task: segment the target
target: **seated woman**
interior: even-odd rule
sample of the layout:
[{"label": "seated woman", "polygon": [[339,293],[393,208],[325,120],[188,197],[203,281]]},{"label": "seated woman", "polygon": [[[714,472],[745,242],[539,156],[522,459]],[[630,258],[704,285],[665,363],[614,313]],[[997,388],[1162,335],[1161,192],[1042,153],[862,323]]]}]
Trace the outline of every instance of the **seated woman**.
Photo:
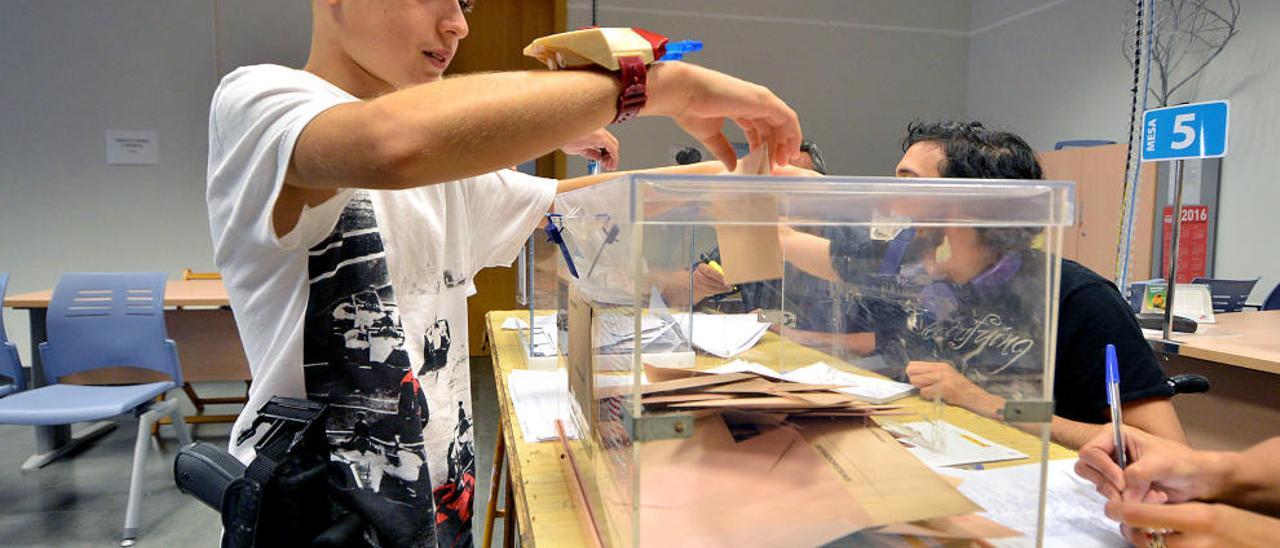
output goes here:
[{"label": "seated woman", "polygon": [[[987,417],[999,417],[1007,399],[1040,399],[1045,319],[1042,315],[1044,289],[1043,252],[1035,249],[1036,229],[976,227],[921,228],[910,239],[908,254],[920,258],[891,276],[876,278],[869,273],[868,262],[886,251],[855,240],[832,240],[793,230],[781,230],[780,237],[788,261],[811,275],[864,288],[860,299],[871,311],[876,350],[927,398],[938,397]],[[1156,435],[1180,441],[1185,436],[1170,401],[1171,391],[1125,300],[1111,282],[1076,262],[1062,260],[1054,383],[1055,415],[1051,425],[1054,441],[1077,448],[1103,429],[1109,418],[1105,395],[1104,348],[1114,343],[1119,355],[1121,398],[1126,423]],[[1020,137],[972,123],[946,122],[910,125],[897,171],[898,177],[1010,179],[1042,179],[1042,172],[1032,149]]]}]

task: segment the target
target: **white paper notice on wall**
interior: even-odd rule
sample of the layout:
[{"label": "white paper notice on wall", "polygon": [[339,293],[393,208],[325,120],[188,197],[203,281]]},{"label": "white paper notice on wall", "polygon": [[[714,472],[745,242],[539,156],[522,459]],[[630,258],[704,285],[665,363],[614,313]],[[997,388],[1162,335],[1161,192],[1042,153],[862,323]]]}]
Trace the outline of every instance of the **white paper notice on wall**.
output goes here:
[{"label": "white paper notice on wall", "polygon": [[158,145],[157,132],[153,130],[122,130],[106,129],[107,161],[108,165],[153,165],[158,164]]}]

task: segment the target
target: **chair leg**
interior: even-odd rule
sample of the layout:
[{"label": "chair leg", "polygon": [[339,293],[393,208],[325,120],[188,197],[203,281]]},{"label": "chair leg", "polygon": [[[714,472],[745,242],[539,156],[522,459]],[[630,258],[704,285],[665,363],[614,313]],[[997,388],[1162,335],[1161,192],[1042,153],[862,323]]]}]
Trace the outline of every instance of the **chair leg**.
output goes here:
[{"label": "chair leg", "polygon": [[149,433],[152,426],[160,416],[153,408],[145,412],[139,417],[138,431],[135,445],[126,510],[126,515],[123,535],[120,545],[124,547],[132,546],[135,542],[137,537],[138,515],[142,490],[142,478],[148,453]]},{"label": "chair leg", "polygon": [[193,443],[193,440],[190,429],[182,415],[181,407],[175,404],[170,412],[168,413],[177,436],[182,446],[187,446]]},{"label": "chair leg", "polygon": [[142,491],[142,479],[149,450],[150,428],[164,415],[169,415],[174,421],[174,425],[180,440],[184,445],[191,444],[191,436],[181,416],[181,407],[177,400],[169,399],[152,405],[152,407],[140,415],[134,453],[126,511],[125,525],[121,542],[122,547],[132,546],[136,542]]}]

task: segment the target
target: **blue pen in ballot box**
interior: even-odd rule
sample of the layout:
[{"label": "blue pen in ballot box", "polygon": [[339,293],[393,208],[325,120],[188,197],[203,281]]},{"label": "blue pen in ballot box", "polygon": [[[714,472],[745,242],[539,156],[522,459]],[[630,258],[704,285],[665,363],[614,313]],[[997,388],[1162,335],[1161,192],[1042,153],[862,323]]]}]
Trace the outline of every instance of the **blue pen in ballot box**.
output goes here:
[{"label": "blue pen in ballot box", "polygon": [[550,213],[546,215],[548,221],[544,229],[549,241],[556,244],[560,249],[570,274],[575,278],[580,278],[572,257],[572,254],[564,237],[563,230],[563,216],[559,214]]}]

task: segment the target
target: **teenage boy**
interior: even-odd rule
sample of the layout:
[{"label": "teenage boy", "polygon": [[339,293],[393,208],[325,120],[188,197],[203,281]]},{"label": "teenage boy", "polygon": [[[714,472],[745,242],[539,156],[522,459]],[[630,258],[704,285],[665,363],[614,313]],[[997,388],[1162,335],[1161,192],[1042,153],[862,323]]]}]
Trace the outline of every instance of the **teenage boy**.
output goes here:
[{"label": "teenage boy", "polygon": [[[766,88],[686,63],[656,63],[648,68],[642,98],[616,74],[595,70],[489,73],[442,79],[467,29],[468,0],[313,0],[313,32],[309,58],[303,70],[267,65],[240,68],[223,79],[212,100],[207,198],[217,266],[224,276],[254,378],[249,403],[232,431],[232,453],[245,462],[252,460],[254,436],[238,439],[260,406],[274,395],[304,397],[329,404],[328,434],[336,483],[344,505],[364,516],[367,540],[381,546],[469,546],[475,471],[468,362],[466,298],[475,291],[472,277],[483,267],[509,264],[558,192],[584,187],[605,177],[547,181],[501,169],[564,147],[576,151],[614,147],[603,126],[633,116],[668,116],[732,169],[734,151],[720,129],[726,117],[740,125],[753,145],[767,143],[777,165],[799,152],[801,134],[795,113]],[[681,172],[719,172],[719,164],[680,167]]]}]

